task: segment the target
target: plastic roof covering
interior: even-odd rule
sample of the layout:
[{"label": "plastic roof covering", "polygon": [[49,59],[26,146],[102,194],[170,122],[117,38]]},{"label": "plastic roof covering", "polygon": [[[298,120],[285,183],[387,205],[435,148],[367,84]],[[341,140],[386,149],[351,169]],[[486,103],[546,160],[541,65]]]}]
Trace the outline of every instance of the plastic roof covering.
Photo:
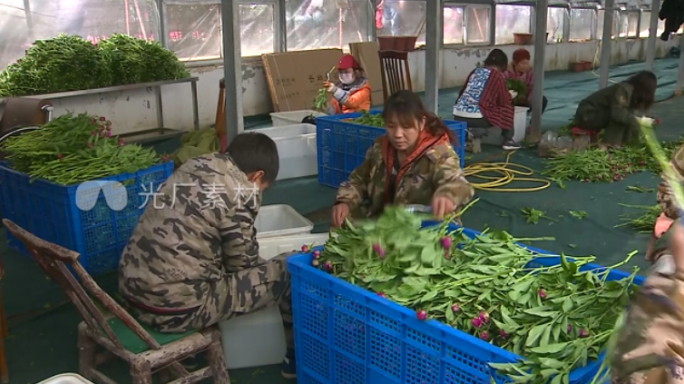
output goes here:
[{"label": "plastic roof covering", "polygon": [[[580,8],[584,8],[586,7],[591,8],[604,5],[605,1],[601,0],[594,1],[590,0],[572,0],[568,1],[564,0],[549,0],[548,2],[550,6],[564,6]],[[636,9],[641,8],[650,8],[651,4],[651,0],[616,0],[616,5],[625,7],[626,8],[632,8]],[[533,5],[537,2],[533,0],[524,1],[516,0],[494,0],[494,3],[499,4],[526,4]]]}]

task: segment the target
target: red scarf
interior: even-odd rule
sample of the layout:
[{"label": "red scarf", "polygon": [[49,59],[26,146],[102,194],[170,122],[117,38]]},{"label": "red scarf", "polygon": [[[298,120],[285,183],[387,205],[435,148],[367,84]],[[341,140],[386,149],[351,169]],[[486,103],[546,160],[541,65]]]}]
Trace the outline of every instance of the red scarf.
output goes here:
[{"label": "red scarf", "polygon": [[[412,151],[399,166],[396,176],[394,179],[395,193],[398,187],[399,182],[404,175],[409,169],[412,164],[423,156],[428,150],[437,145],[450,142],[449,135],[446,133],[436,136],[425,129],[420,132],[416,145]],[[392,172],[397,151],[385,135],[382,142],[382,157],[386,167],[385,188],[384,195],[385,203],[391,202],[390,187],[392,181]]]}]

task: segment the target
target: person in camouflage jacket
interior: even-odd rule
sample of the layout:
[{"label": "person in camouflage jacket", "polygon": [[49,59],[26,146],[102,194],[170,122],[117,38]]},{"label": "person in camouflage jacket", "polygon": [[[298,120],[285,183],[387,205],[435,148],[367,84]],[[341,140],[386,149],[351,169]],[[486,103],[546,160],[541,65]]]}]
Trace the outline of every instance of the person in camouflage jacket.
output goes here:
[{"label": "person in camouflage jacket", "polygon": [[457,155],[452,147],[452,143],[457,143],[452,133],[437,116],[426,111],[419,97],[410,91],[400,91],[389,98],[385,104],[383,113],[387,134],[376,139],[368,151],[364,160],[350,175],[349,180],[342,183],[338,190],[332,213],[332,226],[340,226],[350,216],[357,219],[378,216],[387,204],[403,205],[416,204],[430,206],[435,216],[440,218],[466,204],[474,196],[474,191],[465,178]]},{"label": "person in camouflage jacket", "polygon": [[[658,221],[674,223],[668,229],[660,228],[656,225],[652,242],[647,251],[645,258],[653,264],[644,284],[630,306],[627,318],[620,332],[611,363],[612,384],[684,384],[684,230],[678,220],[682,215],[675,201],[669,183],[663,178],[658,187],[657,200],[663,212]],[[673,154],[669,165],[675,170],[680,182],[684,181],[684,146],[680,146]]]},{"label": "person in camouflage jacket", "polygon": [[624,324],[620,330],[613,353],[610,357],[611,384],[684,384],[684,230],[680,223],[675,223],[663,238],[670,242],[662,250],[659,257],[649,272],[646,280],[631,304]]},{"label": "person in camouflage jacket", "polygon": [[176,333],[205,328],[232,317],[256,311],[271,305],[279,305],[284,324],[287,344],[286,358],[283,368],[283,376],[295,377],[290,281],[285,262],[286,255],[280,255],[267,261],[260,258],[254,223],[261,204],[261,192],[276,179],[280,167],[276,143],[268,136],[258,133],[239,134],[230,144],[226,154],[214,153],[190,159],[176,170],[151,197],[148,190],[148,204],[122,254],[119,269],[119,289],[131,312],[138,320],[161,332]]}]

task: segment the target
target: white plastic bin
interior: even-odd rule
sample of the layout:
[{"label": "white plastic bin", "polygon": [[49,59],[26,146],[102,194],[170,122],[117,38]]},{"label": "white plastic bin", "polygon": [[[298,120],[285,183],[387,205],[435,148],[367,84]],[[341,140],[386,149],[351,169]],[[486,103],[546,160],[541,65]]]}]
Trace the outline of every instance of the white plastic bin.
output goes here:
[{"label": "white plastic bin", "polygon": [[298,111],[275,112],[270,114],[274,128],[275,127],[290,125],[295,124],[300,124],[305,117],[312,115],[315,117],[325,116],[326,114],[318,111],[310,110],[296,110]]},{"label": "white plastic bin", "polygon": [[513,140],[520,143],[524,140],[526,134],[527,122],[527,114],[530,108],[526,107],[515,106],[514,125],[514,131]]},{"label": "white plastic bin", "polygon": [[92,382],[86,379],[78,374],[74,373],[65,373],[61,374],[51,377],[37,384],[93,384]]},{"label": "white plastic bin", "polygon": [[[281,363],[286,350],[286,346],[282,318],[276,305],[257,312],[235,318],[219,323],[226,366],[231,369],[247,368]],[[328,240],[329,234],[310,234],[259,239],[259,253],[262,258],[269,259],[281,253],[300,250],[302,245],[307,244],[322,245]]]},{"label": "white plastic bin", "polygon": [[313,223],[298,213],[295,209],[288,205],[277,204],[279,205],[270,205],[262,206],[257,216],[255,226],[257,230],[257,237],[260,239],[272,237],[278,237],[294,235],[310,234],[313,228]]},{"label": "white plastic bin", "polygon": [[265,134],[272,138],[276,143],[278,150],[280,161],[280,168],[277,180],[281,180],[314,175],[317,175],[317,156],[316,129],[315,125],[307,124],[294,124],[254,130],[256,132]]}]

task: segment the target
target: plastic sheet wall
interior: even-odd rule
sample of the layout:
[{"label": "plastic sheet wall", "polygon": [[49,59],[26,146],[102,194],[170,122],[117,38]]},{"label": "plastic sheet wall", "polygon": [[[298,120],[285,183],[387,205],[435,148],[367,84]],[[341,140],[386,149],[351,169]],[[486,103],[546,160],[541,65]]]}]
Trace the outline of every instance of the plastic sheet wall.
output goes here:
[{"label": "plastic sheet wall", "polygon": [[0,0],[0,69],[20,58],[33,41],[53,37],[61,33],[76,34],[95,42],[114,33],[124,33],[146,39],[159,39],[159,14],[155,1],[143,0]]}]

